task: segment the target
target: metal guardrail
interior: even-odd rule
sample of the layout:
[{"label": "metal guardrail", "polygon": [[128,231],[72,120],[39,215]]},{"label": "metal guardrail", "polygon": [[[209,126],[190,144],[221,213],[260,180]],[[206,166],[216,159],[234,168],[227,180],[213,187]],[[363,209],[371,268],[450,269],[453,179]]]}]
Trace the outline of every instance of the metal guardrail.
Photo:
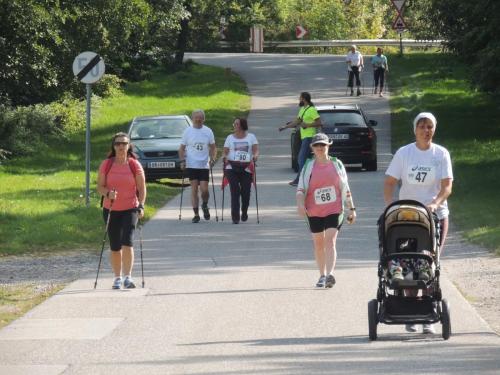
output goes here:
[{"label": "metal guardrail", "polygon": [[[264,41],[264,47],[285,48],[323,47],[348,47],[354,44],[357,46],[400,46],[400,42],[405,47],[439,47],[443,46],[444,40],[433,40],[395,39],[357,39],[353,40],[304,40],[282,41]],[[236,46],[241,47],[248,46],[249,42],[236,42],[236,43],[221,41],[218,45],[223,48],[230,48]]]}]

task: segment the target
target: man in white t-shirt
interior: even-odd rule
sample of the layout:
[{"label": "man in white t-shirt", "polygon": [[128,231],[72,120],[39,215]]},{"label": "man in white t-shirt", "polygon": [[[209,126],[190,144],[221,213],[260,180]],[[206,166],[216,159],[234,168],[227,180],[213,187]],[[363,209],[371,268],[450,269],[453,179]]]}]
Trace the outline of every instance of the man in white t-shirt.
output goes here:
[{"label": "man in white t-shirt", "polygon": [[203,213],[205,220],[210,220],[210,214],[208,206],[209,194],[209,171],[211,163],[215,161],[217,154],[214,135],[211,129],[204,125],[205,117],[204,110],[193,110],[192,117],[193,126],[186,129],[183,134],[179,151],[179,156],[182,162],[182,168],[186,170],[191,186],[191,198],[194,215],[192,222],[197,224],[200,220],[199,211],[199,201],[198,190],[201,190],[202,206]]},{"label": "man in white t-shirt", "polygon": [[[449,214],[447,199],[452,191],[453,174],[450,155],[447,149],[432,142],[437,123],[433,113],[423,112],[416,116],[413,123],[416,142],[401,147],[394,156],[386,172],[386,178],[384,184],[384,200],[387,206],[394,200],[394,193],[399,182],[401,182],[399,193],[399,199],[406,199],[415,200],[427,206],[430,211],[436,213],[440,221],[440,251],[442,252],[447,234],[449,223],[448,218]],[[432,324],[423,324],[423,333],[434,333],[434,328]],[[409,332],[417,332],[417,327],[413,324],[407,324],[405,329]],[[414,291],[405,291],[409,296]]]},{"label": "man in white t-shirt", "polygon": [[353,96],[354,92],[353,87],[353,83],[354,77],[356,78],[357,96],[361,96],[361,92],[360,88],[361,84],[360,77],[360,73],[364,67],[364,62],[362,54],[356,49],[356,45],[352,45],[349,52],[346,56],[346,63],[348,67],[349,76],[348,77],[348,87],[350,87],[351,91],[350,95]]}]

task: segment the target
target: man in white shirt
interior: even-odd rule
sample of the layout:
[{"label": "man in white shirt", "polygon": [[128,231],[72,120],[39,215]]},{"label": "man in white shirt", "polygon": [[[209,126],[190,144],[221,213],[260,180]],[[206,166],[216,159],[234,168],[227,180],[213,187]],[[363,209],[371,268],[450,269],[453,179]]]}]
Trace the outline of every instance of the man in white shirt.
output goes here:
[{"label": "man in white shirt", "polygon": [[353,81],[354,77],[356,78],[357,96],[361,95],[360,85],[361,86],[360,76],[359,75],[364,67],[364,62],[362,54],[356,50],[356,45],[352,45],[349,52],[346,56],[346,63],[348,67],[349,76],[348,79],[348,85],[351,89],[350,95],[353,96],[354,94],[353,85]]},{"label": "man in white shirt", "polygon": [[193,110],[192,117],[193,126],[186,129],[183,134],[179,151],[179,156],[183,164],[183,169],[185,169],[189,178],[191,186],[191,198],[194,215],[192,222],[197,224],[200,220],[199,211],[199,201],[198,190],[201,190],[202,206],[203,213],[205,220],[210,220],[210,214],[208,206],[209,194],[209,171],[211,163],[215,161],[217,154],[214,135],[211,129],[204,125],[205,117],[204,110]]}]

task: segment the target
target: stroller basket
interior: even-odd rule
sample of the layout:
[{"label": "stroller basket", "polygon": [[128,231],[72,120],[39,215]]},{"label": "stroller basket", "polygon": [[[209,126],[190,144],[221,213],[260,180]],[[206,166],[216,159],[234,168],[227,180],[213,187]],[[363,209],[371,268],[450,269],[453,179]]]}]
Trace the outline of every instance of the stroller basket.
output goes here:
[{"label": "stroller basket", "polygon": [[383,321],[387,324],[399,324],[407,322],[416,323],[429,323],[439,321],[439,314],[437,310],[436,304],[431,297],[424,296],[422,297],[411,297],[389,296],[388,297],[383,305]]}]

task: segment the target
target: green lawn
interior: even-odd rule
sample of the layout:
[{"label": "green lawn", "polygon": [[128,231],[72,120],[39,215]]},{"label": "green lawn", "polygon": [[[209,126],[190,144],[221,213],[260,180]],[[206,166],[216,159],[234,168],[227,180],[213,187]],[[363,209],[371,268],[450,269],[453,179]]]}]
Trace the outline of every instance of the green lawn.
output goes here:
[{"label": "green lawn", "polygon": [[[109,149],[112,135],[118,131],[125,131],[131,119],[139,115],[170,114],[191,114],[193,109],[202,108],[206,113],[206,123],[214,130],[219,146],[225,136],[232,131],[232,118],[246,114],[250,106],[250,100],[244,82],[235,75],[227,75],[222,68],[194,65],[189,69],[170,74],[159,71],[154,72],[150,80],[126,85],[124,95],[97,101],[93,109],[91,159],[91,208],[85,207],[85,134],[83,130],[70,140],[51,145],[32,157],[1,162],[0,168],[0,255],[30,253],[38,254],[62,250],[81,249],[99,251],[104,227],[101,217],[100,199],[95,192],[96,170]],[[146,207],[146,216],[151,217],[157,209],[165,204],[168,199],[179,192],[179,188],[153,183],[148,185],[148,197]]]},{"label": "green lawn", "polygon": [[434,142],[446,147],[451,153],[455,177],[452,195],[449,200],[452,220],[463,230],[466,238],[493,250],[500,256],[500,202],[498,191],[500,184],[500,99],[472,90],[465,66],[456,62],[455,58],[445,54],[412,53],[402,56],[389,56],[391,69],[389,79],[391,91],[392,131],[392,146],[394,151],[400,146],[414,140],[412,121],[417,113],[424,110],[433,112],[437,118],[437,129]]}]

